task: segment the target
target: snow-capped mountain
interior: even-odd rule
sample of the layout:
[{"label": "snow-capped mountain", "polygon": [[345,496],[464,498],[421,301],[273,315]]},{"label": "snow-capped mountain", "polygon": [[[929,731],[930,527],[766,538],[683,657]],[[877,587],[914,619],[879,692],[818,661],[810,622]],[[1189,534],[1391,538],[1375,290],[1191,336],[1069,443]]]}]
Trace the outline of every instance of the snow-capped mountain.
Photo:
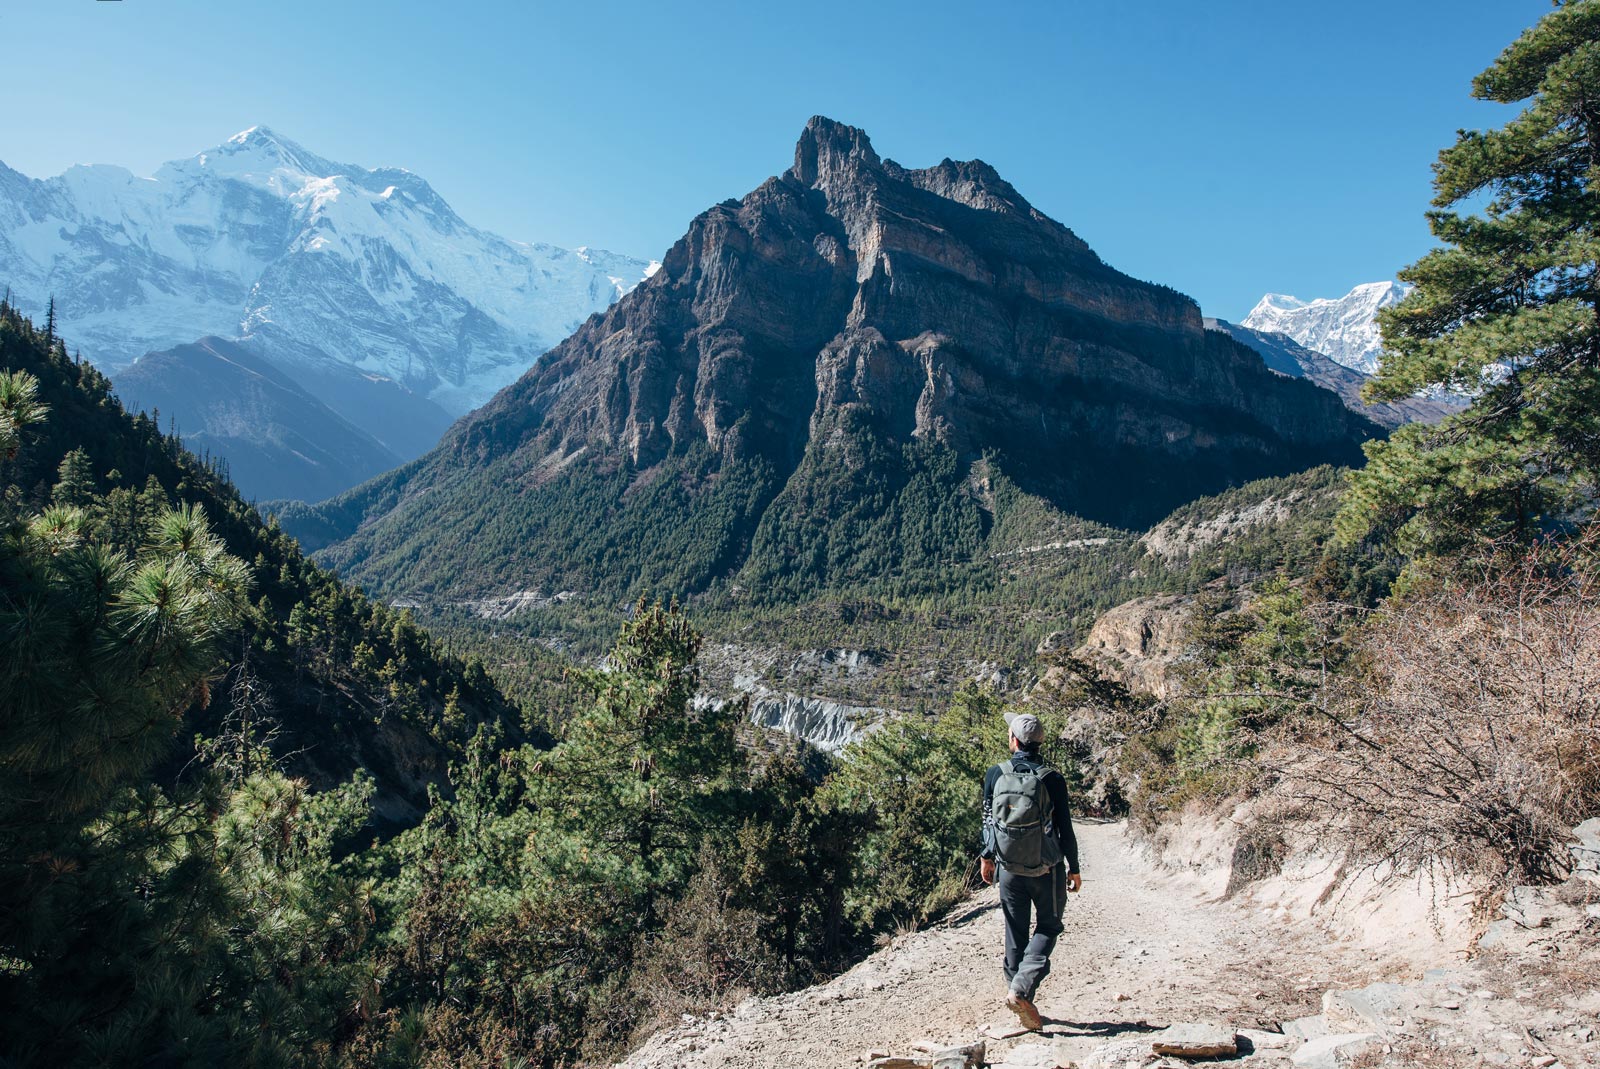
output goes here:
[{"label": "snow-capped mountain", "polygon": [[1327,356],[1346,367],[1370,374],[1374,373],[1381,363],[1382,343],[1375,316],[1379,310],[1399,302],[1411,289],[1410,285],[1396,281],[1361,284],[1339,299],[1322,298],[1306,301],[1282,294],[1266,294],[1240,324],[1254,331],[1285,334],[1302,346]]},{"label": "snow-capped mountain", "polygon": [[104,165],[74,167],[58,177],[34,181],[0,164],[0,284],[9,284],[22,306],[39,308],[54,294],[60,331],[70,344],[114,373],[150,350],[168,349],[210,334],[244,340],[285,367],[349,371],[395,381],[458,416],[528,370],[538,356],[650,274],[657,265],[613,253],[511,241],[470,226],[419,176],[400,168],[369,169],[331,162],[258,125],[191,159],[169,162],[149,178]]},{"label": "snow-capped mountain", "polygon": [[1260,354],[1268,367],[1279,374],[1307,379],[1337,394],[1348,408],[1391,430],[1410,422],[1437,422],[1458,411],[1462,404],[1449,396],[1421,396],[1400,401],[1369,405],[1362,400],[1361,391],[1372,375],[1342,365],[1325,355],[1300,344],[1281,332],[1258,331],[1215,318],[1208,318],[1203,321],[1207,329],[1223,333]]}]

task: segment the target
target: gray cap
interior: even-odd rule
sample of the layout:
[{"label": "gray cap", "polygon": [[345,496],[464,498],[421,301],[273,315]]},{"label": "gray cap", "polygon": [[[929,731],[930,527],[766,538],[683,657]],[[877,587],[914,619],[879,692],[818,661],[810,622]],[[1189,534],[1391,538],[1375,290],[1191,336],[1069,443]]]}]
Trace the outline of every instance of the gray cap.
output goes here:
[{"label": "gray cap", "polygon": [[1044,737],[1044,728],[1038,717],[1030,713],[1019,713],[1007,712],[1003,714],[1012,736],[1022,743],[1029,744],[1040,742]]}]

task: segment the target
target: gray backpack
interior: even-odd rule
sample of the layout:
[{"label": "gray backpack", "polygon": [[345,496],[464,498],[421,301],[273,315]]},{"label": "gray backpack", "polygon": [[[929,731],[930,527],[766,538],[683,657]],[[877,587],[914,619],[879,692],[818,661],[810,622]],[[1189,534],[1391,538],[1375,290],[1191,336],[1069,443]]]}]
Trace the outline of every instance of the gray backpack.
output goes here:
[{"label": "gray backpack", "polygon": [[1062,859],[1060,845],[1052,826],[1052,803],[1043,781],[1050,770],[1042,766],[1037,769],[1018,765],[1014,760],[1003,763],[992,793],[991,817],[996,861],[1013,875],[1040,876],[1049,873]]}]

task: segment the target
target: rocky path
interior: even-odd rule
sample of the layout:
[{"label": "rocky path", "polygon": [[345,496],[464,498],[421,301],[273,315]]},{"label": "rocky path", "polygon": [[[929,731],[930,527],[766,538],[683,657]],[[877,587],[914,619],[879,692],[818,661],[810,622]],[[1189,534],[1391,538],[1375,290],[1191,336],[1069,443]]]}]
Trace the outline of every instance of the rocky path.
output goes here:
[{"label": "rocky path", "polygon": [[1254,899],[1220,897],[1215,884],[1161,869],[1131,842],[1122,824],[1085,824],[1079,830],[1086,884],[1066,910],[1065,929],[1037,1002],[1047,1022],[1043,1035],[1019,1036],[1002,1002],[1005,989],[1000,967],[1001,923],[995,891],[984,891],[935,927],[906,936],[827,984],[784,996],[748,1000],[729,1016],[689,1022],[656,1036],[623,1064],[634,1069],[692,1066],[708,1069],[765,1069],[780,1066],[858,1066],[869,1052],[904,1054],[921,1044],[956,1045],[987,1037],[990,1064],[1006,1062],[1008,1052],[1054,1066],[1085,1060],[1113,1040],[1143,1037],[1176,1022],[1221,1021],[1234,1028],[1277,1028],[1281,1022],[1317,1013],[1329,988],[1356,988],[1380,979],[1414,979],[1419,967],[1398,951],[1373,950],[1354,938],[1336,939],[1312,923],[1294,923]]}]

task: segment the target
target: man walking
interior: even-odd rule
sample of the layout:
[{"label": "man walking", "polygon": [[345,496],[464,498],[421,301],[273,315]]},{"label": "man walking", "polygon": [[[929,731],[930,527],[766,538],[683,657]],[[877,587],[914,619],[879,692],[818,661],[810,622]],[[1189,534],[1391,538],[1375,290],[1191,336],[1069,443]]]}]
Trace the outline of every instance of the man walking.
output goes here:
[{"label": "man walking", "polygon": [[[1038,1030],[1044,1024],[1033,1002],[1039,984],[1050,972],[1050,955],[1063,928],[1062,917],[1068,891],[1081,890],[1078,849],[1071,821],[1064,777],[1043,763],[1038,753],[1045,734],[1040,720],[1031,713],[1006,713],[1012,757],[988,769],[982,791],[983,831],[979,865],[984,883],[994,882],[998,865],[1000,899],[1005,926],[1004,972],[1010,987],[1006,1003],[1028,1030]],[[1038,917],[1030,937],[1030,911]]]}]

